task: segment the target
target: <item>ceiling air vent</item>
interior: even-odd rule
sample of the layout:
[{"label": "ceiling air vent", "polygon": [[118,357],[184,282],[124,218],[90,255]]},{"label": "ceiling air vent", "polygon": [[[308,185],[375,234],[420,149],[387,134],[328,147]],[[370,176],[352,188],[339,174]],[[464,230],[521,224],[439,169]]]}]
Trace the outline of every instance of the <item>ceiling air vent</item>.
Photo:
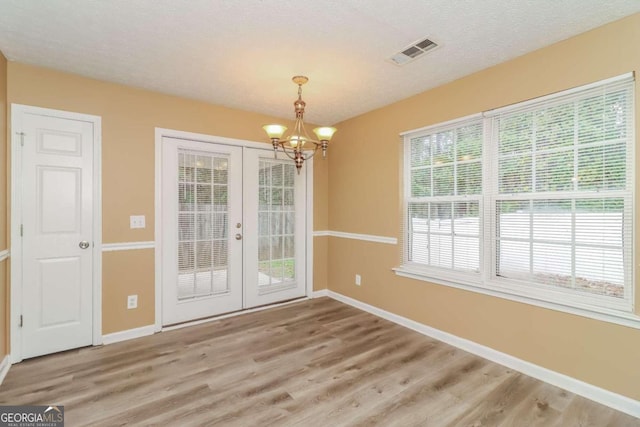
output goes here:
[{"label": "ceiling air vent", "polygon": [[432,50],[438,46],[436,43],[429,39],[425,38],[414,43],[408,46],[401,51],[393,55],[389,60],[399,66],[404,65],[420,57],[429,51]]}]

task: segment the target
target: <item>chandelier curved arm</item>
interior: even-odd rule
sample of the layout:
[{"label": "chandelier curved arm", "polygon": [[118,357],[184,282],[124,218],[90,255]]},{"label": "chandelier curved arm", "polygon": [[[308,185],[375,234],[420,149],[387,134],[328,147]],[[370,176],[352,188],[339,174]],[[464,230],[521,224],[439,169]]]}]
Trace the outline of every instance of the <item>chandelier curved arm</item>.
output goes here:
[{"label": "chandelier curved arm", "polygon": [[290,154],[289,151],[293,151],[294,153],[296,152],[291,149],[288,150],[283,147],[285,146],[281,143],[280,142],[280,146],[282,150],[291,160],[295,160],[295,156]]},{"label": "chandelier curved arm", "polygon": [[[278,140],[277,144],[283,148],[286,148],[291,150],[295,150],[291,143],[293,141],[296,147],[299,143],[298,139],[289,137],[287,138]],[[311,151],[312,149],[315,151],[318,147],[322,145],[322,142],[309,138],[303,137],[304,144],[312,144],[315,146],[312,148],[308,148],[303,147],[300,151]],[[290,144],[287,146],[283,144]],[[305,146],[310,147],[310,145]]]},{"label": "chandelier curved arm", "polygon": [[278,142],[282,152],[284,152],[290,159],[295,160],[295,155],[289,154],[299,151],[305,159],[309,159],[314,156],[321,144],[314,141],[310,141],[308,140],[304,142],[306,143],[310,142],[314,145],[313,149],[307,149],[297,150],[289,146],[284,145],[288,142],[288,140],[284,140]]}]

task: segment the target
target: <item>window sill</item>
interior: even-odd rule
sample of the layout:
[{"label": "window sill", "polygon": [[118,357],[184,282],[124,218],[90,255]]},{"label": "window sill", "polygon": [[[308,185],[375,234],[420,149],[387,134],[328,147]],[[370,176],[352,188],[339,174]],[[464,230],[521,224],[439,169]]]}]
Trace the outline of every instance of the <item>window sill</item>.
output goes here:
[{"label": "window sill", "polygon": [[478,284],[465,283],[456,281],[448,280],[428,275],[423,271],[409,268],[406,266],[402,266],[392,269],[397,275],[403,277],[427,282],[439,285],[447,286],[463,290],[535,306],[606,322],[633,328],[640,329],[640,316],[634,314],[630,312],[624,312],[603,308],[597,310],[567,305],[554,302],[541,300],[536,298],[512,293],[502,290],[485,287]]}]

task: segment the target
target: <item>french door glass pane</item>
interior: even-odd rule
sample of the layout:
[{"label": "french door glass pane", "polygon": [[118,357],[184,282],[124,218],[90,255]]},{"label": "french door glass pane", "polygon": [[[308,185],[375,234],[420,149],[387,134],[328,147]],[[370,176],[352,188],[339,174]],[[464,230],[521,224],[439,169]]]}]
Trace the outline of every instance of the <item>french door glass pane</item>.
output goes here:
[{"label": "french door glass pane", "polygon": [[227,279],[228,265],[228,249],[227,245],[228,231],[228,158],[222,155],[195,153],[180,149],[178,167],[178,284],[177,294],[178,300],[192,299],[227,292],[229,288]]},{"label": "french door glass pane", "polygon": [[260,159],[259,163],[258,220],[258,246],[259,286],[267,286],[295,282],[295,248],[294,244],[295,218],[295,193],[294,189],[295,181],[295,165],[291,163],[283,163],[275,160],[265,159]]}]

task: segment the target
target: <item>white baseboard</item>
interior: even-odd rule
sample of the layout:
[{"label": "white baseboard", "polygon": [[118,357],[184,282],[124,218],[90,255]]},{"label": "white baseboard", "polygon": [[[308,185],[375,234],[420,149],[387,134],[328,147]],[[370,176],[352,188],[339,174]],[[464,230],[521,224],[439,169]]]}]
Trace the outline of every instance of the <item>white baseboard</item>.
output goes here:
[{"label": "white baseboard", "polygon": [[[636,417],[640,418],[640,401],[621,395],[523,360],[471,341],[437,329],[348,297],[327,289],[326,295],[336,300],[370,313],[451,345],[550,384]],[[324,290],[316,291],[323,294],[317,296],[325,296]]]},{"label": "white baseboard", "polygon": [[6,355],[0,363],[0,385],[1,385],[9,370],[11,366],[10,359],[9,355]]},{"label": "white baseboard", "polygon": [[103,335],[102,340],[103,344],[105,345],[151,335],[153,335],[155,330],[155,325],[149,325],[147,326],[141,327],[122,331],[109,334]]},{"label": "white baseboard", "polygon": [[329,290],[327,289],[320,289],[322,290],[313,291],[313,293],[311,297],[312,298],[326,297],[329,296]]}]

